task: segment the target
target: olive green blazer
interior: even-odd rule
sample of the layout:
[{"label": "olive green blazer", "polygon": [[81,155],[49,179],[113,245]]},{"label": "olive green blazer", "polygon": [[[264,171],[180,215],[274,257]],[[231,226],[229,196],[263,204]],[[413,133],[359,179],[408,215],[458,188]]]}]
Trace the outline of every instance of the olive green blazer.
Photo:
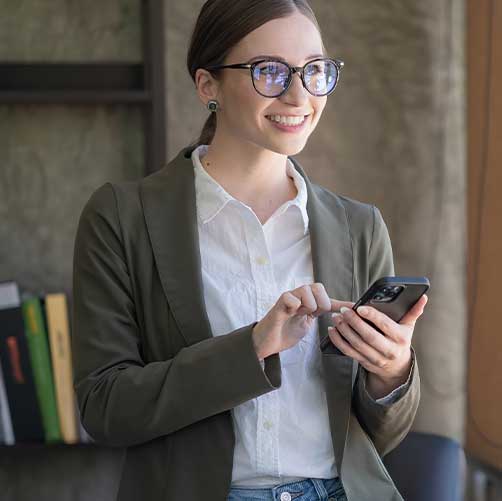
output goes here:
[{"label": "olive green blazer", "polygon": [[[94,192],[81,213],[75,243],[73,278],[72,336],[75,388],[84,427],[98,443],[126,448],[117,500],[124,501],[143,499],[173,501],[225,501],[230,488],[235,438],[230,410],[235,406],[281,387],[280,353],[266,358],[263,370],[253,348],[251,324],[222,336],[213,337],[203,299],[196,213],[193,164],[190,157],[193,147],[185,148],[160,171],[137,181],[104,184]],[[388,406],[377,404],[365,391],[365,370],[332,346],[321,356],[335,458],[349,501],[402,500],[380,458],[402,441],[413,421],[419,401],[419,372],[415,362],[410,387],[399,400]],[[305,180],[308,192],[308,211],[315,282],[322,282],[331,298],[354,301],[376,278],[393,274],[392,252],[387,229],[377,208],[339,196],[311,182],[297,161],[290,159]],[[326,336],[329,314],[319,318],[320,336]]]}]

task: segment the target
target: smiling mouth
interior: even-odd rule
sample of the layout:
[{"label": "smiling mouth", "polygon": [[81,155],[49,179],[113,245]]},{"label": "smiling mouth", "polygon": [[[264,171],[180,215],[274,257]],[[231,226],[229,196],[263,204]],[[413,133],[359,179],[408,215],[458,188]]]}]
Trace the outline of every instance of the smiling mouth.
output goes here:
[{"label": "smiling mouth", "polygon": [[309,115],[293,116],[273,115],[266,115],[266,118],[271,121],[285,126],[298,126],[303,124]]}]

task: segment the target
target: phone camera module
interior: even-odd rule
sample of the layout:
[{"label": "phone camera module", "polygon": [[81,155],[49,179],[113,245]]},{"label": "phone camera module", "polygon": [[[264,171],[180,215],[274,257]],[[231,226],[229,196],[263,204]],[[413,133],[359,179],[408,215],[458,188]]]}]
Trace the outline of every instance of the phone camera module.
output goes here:
[{"label": "phone camera module", "polygon": [[384,288],[379,291],[375,293],[372,299],[373,302],[388,302],[392,300],[392,297],[387,290],[384,290],[387,288]]},{"label": "phone camera module", "polygon": [[404,286],[383,286],[373,295],[372,301],[379,303],[390,302],[394,301],[397,296],[402,292]]}]

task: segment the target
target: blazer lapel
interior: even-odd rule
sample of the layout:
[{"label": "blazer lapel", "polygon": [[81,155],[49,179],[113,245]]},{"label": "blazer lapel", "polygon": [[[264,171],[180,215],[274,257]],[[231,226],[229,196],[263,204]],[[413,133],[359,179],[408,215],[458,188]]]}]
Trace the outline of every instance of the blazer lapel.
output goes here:
[{"label": "blazer lapel", "polygon": [[[325,192],[323,188],[312,184],[300,165],[290,157],[298,171],[305,180],[308,195],[307,208],[308,213],[314,275],[315,280],[323,283],[330,297],[341,300],[351,300],[353,293],[353,259],[350,232],[345,209],[338,199]],[[328,316],[320,317],[320,335],[327,335],[327,326],[330,325]]]},{"label": "blazer lapel", "polygon": [[[298,172],[305,178],[308,194],[307,209],[309,220],[314,277],[315,281],[323,283],[330,297],[341,300],[353,300],[353,257],[350,230],[345,209],[340,200],[328,193],[322,188],[311,183],[299,164],[291,158]],[[340,473],[350,418],[353,384],[356,365],[353,359],[342,354],[334,345],[330,345],[322,354],[322,363],[335,458]],[[327,327],[331,324],[330,315],[324,315],[319,318],[319,333],[320,339],[327,335]]]},{"label": "blazer lapel", "polygon": [[211,337],[212,333],[204,302],[200,258],[193,165],[190,156],[192,148],[184,148],[175,158],[159,171],[143,179],[141,183],[141,195],[146,222],[153,250],[155,260],[164,292],[173,316],[186,343],[190,345]]}]

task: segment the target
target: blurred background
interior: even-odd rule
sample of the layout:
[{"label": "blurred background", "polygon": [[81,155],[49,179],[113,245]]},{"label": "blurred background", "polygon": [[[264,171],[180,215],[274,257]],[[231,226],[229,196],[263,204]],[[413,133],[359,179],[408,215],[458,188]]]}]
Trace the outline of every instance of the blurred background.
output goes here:
[{"label": "blurred background", "polygon": [[[500,282],[502,278],[501,169],[496,167],[502,152],[502,76],[502,0],[388,0],[381,2],[342,0],[311,0],[330,56],[346,61],[341,80],[308,144],[298,158],[312,180],[336,192],[379,206],[387,223],[393,244],[397,275],[427,275],[431,282],[428,307],[413,336],[422,380],[421,402],[410,439],[388,462],[406,499],[502,501],[502,338],[498,319]],[[65,292],[71,308],[71,281],[73,245],[79,215],[90,194],[105,182],[139,178],[159,168],[197,138],[207,115],[184,65],[189,37],[203,0],[107,0],[0,0],[0,281],[16,280],[22,290],[38,294]],[[88,445],[18,444],[0,447],[0,496],[2,500],[114,500],[123,451]],[[425,495],[415,484],[418,480],[433,489]]]}]

